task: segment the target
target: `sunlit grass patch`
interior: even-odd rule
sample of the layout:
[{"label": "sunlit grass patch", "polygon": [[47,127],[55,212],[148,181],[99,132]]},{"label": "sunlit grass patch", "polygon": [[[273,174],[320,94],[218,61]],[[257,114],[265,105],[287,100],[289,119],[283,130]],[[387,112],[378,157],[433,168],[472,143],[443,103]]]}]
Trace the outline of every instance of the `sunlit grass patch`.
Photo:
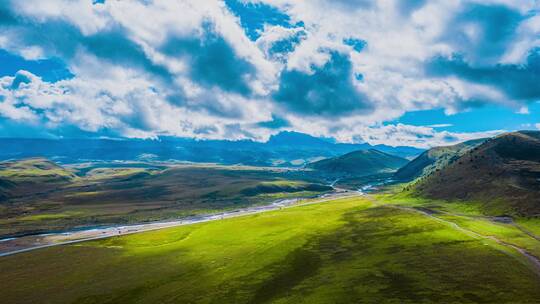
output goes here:
[{"label": "sunlit grass patch", "polygon": [[454,201],[432,199],[416,196],[404,191],[400,191],[398,192],[388,192],[374,195],[374,197],[384,203],[415,207],[429,207],[438,210],[469,215],[473,216],[485,214],[485,203],[477,201],[466,201],[452,200]]},{"label": "sunlit grass patch", "polygon": [[[45,294],[49,303],[263,303],[354,303],[366,301],[376,303],[427,303],[506,302],[533,303],[539,298],[538,277],[519,260],[495,244],[490,244],[414,210],[401,209],[392,205],[379,206],[368,199],[355,197],[316,204],[293,207],[259,214],[100,240],[13,256],[0,260],[0,280],[5,283],[4,302],[9,303],[25,303],[42,299]],[[48,273],[46,279],[37,273]]]},{"label": "sunlit grass patch", "polygon": [[83,212],[75,211],[65,211],[67,212],[56,213],[42,214],[30,215],[17,218],[22,221],[33,221],[48,220],[61,219],[80,216],[84,214]]},{"label": "sunlit grass patch", "polygon": [[469,218],[461,216],[457,216],[441,215],[442,218],[453,222],[464,228],[485,236],[491,236],[496,238],[503,242],[517,246],[526,250],[530,253],[540,258],[540,242],[534,238],[528,235],[517,227],[511,224],[496,222],[490,219],[474,218]]},{"label": "sunlit grass patch", "polygon": [[525,229],[539,236],[540,236],[540,218],[517,218],[516,223],[520,225]]}]

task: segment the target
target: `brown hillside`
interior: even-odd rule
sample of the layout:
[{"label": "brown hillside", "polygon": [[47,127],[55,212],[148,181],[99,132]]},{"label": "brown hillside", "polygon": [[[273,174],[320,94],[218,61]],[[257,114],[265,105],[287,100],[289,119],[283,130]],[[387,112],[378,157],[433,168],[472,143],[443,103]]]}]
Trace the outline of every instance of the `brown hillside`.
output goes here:
[{"label": "brown hillside", "polygon": [[432,198],[445,199],[474,200],[483,202],[487,211],[494,213],[511,213],[529,216],[540,216],[540,132],[532,131],[521,131],[501,135],[487,141],[483,144],[471,150],[444,168],[436,171],[416,183],[415,190],[418,194]]}]

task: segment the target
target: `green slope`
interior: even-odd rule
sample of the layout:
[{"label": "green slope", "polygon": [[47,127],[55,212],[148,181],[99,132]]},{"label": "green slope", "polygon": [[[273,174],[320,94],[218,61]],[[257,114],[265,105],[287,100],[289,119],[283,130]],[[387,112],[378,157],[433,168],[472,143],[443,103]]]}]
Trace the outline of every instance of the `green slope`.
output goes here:
[{"label": "green slope", "polygon": [[281,171],[272,170],[263,168],[226,166],[137,163],[124,163],[87,164],[76,166],[64,167],[44,159],[29,159],[0,163],[0,237],[30,233],[43,233],[53,230],[68,230],[81,226],[120,224],[184,217],[193,215],[268,203],[278,199],[296,197],[311,197],[332,190],[329,186],[297,180]]},{"label": "green slope", "polygon": [[409,162],[405,159],[373,149],[369,150],[364,150],[356,151],[337,157],[322,160],[308,164],[307,167],[327,174],[339,176],[365,176],[385,172],[390,172],[395,170]]},{"label": "green slope", "polygon": [[17,183],[27,182],[38,183],[49,183],[63,181],[67,181],[76,177],[72,172],[64,168],[49,160],[41,158],[31,158],[29,159],[0,162],[0,178]]},{"label": "green slope", "polygon": [[520,131],[501,135],[487,141],[481,145],[471,149],[449,165],[419,180],[413,188],[413,192],[420,196],[438,199],[476,201],[482,204],[481,208],[488,214],[508,214],[526,216],[540,216],[540,132],[534,131]]},{"label": "green slope", "polygon": [[515,252],[488,240],[479,239],[425,215],[393,206],[375,206],[371,201],[355,198],[291,208],[256,215],[144,233],[47,249],[1,258],[2,303],[285,303],[536,303],[540,297],[539,278]]},{"label": "green slope", "polygon": [[0,162],[0,202],[8,200],[11,197],[17,197],[25,195],[33,195],[53,190],[76,179],[76,176],[70,171],[46,159],[40,158],[32,158],[28,159]]},{"label": "green slope", "polygon": [[426,176],[437,170],[442,168],[454,161],[469,150],[482,143],[487,139],[477,139],[450,146],[436,147],[430,149],[424,152],[416,158],[398,170],[394,175],[394,179],[401,181],[411,181],[419,177]]}]

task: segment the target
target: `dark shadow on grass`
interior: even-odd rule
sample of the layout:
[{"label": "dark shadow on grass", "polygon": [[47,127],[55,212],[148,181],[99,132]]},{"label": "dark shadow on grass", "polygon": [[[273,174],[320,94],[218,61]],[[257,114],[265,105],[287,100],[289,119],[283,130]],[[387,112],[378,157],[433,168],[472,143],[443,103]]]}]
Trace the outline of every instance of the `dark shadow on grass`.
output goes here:
[{"label": "dark shadow on grass", "polygon": [[305,249],[301,248],[294,251],[287,256],[283,264],[278,266],[277,270],[271,278],[260,285],[249,303],[266,303],[276,298],[284,296],[295,286],[302,282],[305,279],[317,273],[321,263],[320,257],[315,253]]}]

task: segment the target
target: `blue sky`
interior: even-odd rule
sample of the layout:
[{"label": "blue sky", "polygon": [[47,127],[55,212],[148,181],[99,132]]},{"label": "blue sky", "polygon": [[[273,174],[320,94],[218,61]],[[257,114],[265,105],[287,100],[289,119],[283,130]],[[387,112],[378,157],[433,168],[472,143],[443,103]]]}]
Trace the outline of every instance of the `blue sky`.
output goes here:
[{"label": "blue sky", "polygon": [[514,1],[496,0],[424,1],[317,0],[309,1],[277,0],[174,1],[158,0],[121,1],[63,0],[7,0],[0,3],[0,137],[96,137],[157,138],[161,136],[193,137],[203,139],[251,139],[261,141],[281,131],[290,130],[347,142],[431,147],[521,129],[540,129],[540,4],[533,0]]},{"label": "blue sky", "polygon": [[421,126],[433,126],[437,128],[454,132],[465,132],[486,131],[499,129],[506,130],[534,129],[540,115],[540,103],[535,103],[530,105],[526,114],[520,114],[508,108],[499,106],[487,106],[473,109],[461,112],[451,115],[446,115],[443,108],[429,110],[415,111],[408,112],[394,121],[388,123],[400,123]]}]

